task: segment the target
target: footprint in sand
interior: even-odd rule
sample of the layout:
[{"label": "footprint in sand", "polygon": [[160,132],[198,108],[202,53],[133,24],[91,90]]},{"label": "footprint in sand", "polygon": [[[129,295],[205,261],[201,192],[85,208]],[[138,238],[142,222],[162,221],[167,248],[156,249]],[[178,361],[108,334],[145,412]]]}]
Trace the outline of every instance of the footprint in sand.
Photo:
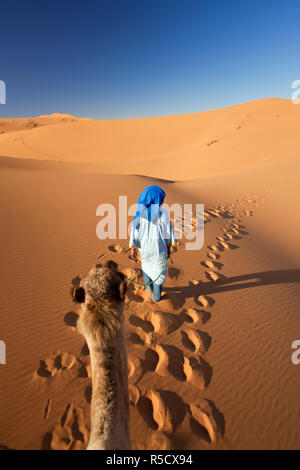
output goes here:
[{"label": "footprint in sand", "polygon": [[212,338],[208,333],[200,331],[189,329],[181,331],[182,341],[183,346],[192,352],[196,353],[201,352],[206,352],[209,348],[211,344]]},{"label": "footprint in sand", "polygon": [[43,445],[43,449],[60,450],[83,450],[86,446],[89,434],[85,422],[83,408],[75,407],[73,403],[67,404],[67,406],[65,411],[61,417],[59,422],[50,433],[48,433],[44,436]]},{"label": "footprint in sand", "polygon": [[[104,258],[107,254],[108,253],[102,253],[98,256],[97,257],[96,259],[98,259],[96,260]],[[97,263],[95,267],[100,267],[102,266],[101,263]]]},{"label": "footprint in sand", "polygon": [[231,230],[233,229],[230,229],[226,234],[226,241],[231,240],[229,241],[237,240],[241,240],[242,238],[241,233],[239,232],[236,233]]},{"label": "footprint in sand", "polygon": [[146,333],[153,332],[154,330],[154,328],[151,322],[144,320],[135,315],[131,315],[129,318],[129,322],[134,326],[141,329]]},{"label": "footprint in sand", "polygon": [[134,285],[128,281],[127,285],[127,289],[126,294],[125,303],[127,303],[131,301],[134,302],[141,303],[145,301],[145,299],[149,293],[138,288]]},{"label": "footprint in sand", "polygon": [[149,345],[152,343],[152,336],[150,332],[150,334],[146,334],[142,331],[141,331],[138,333],[134,332],[129,335],[128,340],[133,344],[142,346]]},{"label": "footprint in sand", "polygon": [[220,255],[217,254],[212,252],[208,252],[207,254],[207,258],[208,257],[211,259],[216,260],[220,258]]},{"label": "footprint in sand", "polygon": [[207,247],[209,248],[208,249],[214,252],[218,251],[218,247],[215,245],[211,245]]},{"label": "footprint in sand", "polygon": [[224,232],[224,237],[225,235],[226,239],[231,240],[235,237],[234,236],[227,232]]},{"label": "footprint in sand", "polygon": [[[189,309],[184,309],[180,314],[180,316],[183,322],[189,323],[193,323],[194,324],[200,321],[204,323],[210,318],[210,314],[207,313],[209,312],[199,311],[198,310],[191,308],[187,308]],[[208,319],[207,317],[208,314]]]},{"label": "footprint in sand", "polygon": [[253,211],[251,210],[244,210],[244,215],[249,216],[253,216]]},{"label": "footprint in sand", "polygon": [[58,370],[66,370],[71,369],[71,368],[74,364],[76,360],[75,356],[66,352],[63,353],[59,354],[58,354],[57,358],[56,358],[58,362]]},{"label": "footprint in sand", "polygon": [[44,420],[47,420],[49,417],[51,413],[53,404],[53,399],[54,398],[50,397],[47,402],[44,412]]},{"label": "footprint in sand", "polygon": [[221,279],[221,275],[213,271],[206,271],[205,274],[208,279],[216,282]]},{"label": "footprint in sand", "polygon": [[[127,279],[128,283],[129,281],[128,280],[134,280],[134,281],[143,283],[144,282],[143,277],[142,270],[138,268],[125,268],[127,269],[122,269],[122,272]],[[137,288],[137,285],[134,285],[132,286]]]},{"label": "footprint in sand", "polygon": [[91,370],[91,365],[88,357],[83,360],[79,360],[80,364],[80,368],[79,371],[78,376],[84,378],[90,378],[92,377]]},{"label": "footprint in sand", "polygon": [[184,357],[183,371],[186,377],[186,380],[193,385],[203,390],[208,386],[211,380],[212,373],[212,369],[210,365],[199,355],[199,358],[191,357]]},{"label": "footprint in sand", "polygon": [[136,368],[140,371],[139,377],[135,382],[136,385],[144,377],[146,373],[152,372],[162,377],[173,376],[177,380],[182,382],[186,381],[186,377],[183,371],[184,356],[181,350],[175,346],[162,344],[164,345],[154,345],[146,350],[145,353],[144,358],[140,360],[140,366]]},{"label": "footprint in sand", "polygon": [[138,279],[137,278],[137,270],[132,268],[125,268],[127,269],[122,269],[122,272],[126,278],[134,280]]},{"label": "footprint in sand", "polygon": [[180,425],[186,416],[187,408],[185,404],[179,396],[174,392],[162,390],[149,389],[141,396],[137,405],[139,411],[146,423],[150,428],[168,435],[173,433]]},{"label": "footprint in sand", "polygon": [[159,308],[164,309],[162,310],[172,311],[180,309],[184,304],[185,300],[181,294],[175,291],[167,291],[169,292],[163,294],[160,301],[159,306]]},{"label": "footprint in sand", "polygon": [[212,216],[217,218],[221,218],[222,216],[221,211],[217,209],[213,210],[207,210],[207,213]]},{"label": "footprint in sand", "polygon": [[[149,348],[146,350],[144,360],[141,361],[141,373],[139,378],[136,383],[140,381],[147,372],[153,372],[159,376],[165,377],[172,376],[177,380],[183,382],[187,381],[202,390],[204,390],[210,382],[212,374],[212,369],[206,361],[200,356],[198,358],[194,357],[191,358],[185,357],[180,349],[171,345],[156,345],[153,349]],[[210,335],[204,334],[201,338],[191,336],[194,342],[188,339],[189,343],[187,347],[191,350],[200,349],[207,350],[211,341]],[[187,346],[186,340],[183,339],[184,345]],[[201,348],[199,345],[199,341],[201,341]]]},{"label": "footprint in sand", "polygon": [[235,234],[239,235],[240,233],[236,228],[232,228],[229,230]]},{"label": "footprint in sand", "polygon": [[206,261],[200,263],[203,265],[211,269],[221,269],[223,266],[223,264],[215,261],[206,260]]},{"label": "footprint in sand", "polygon": [[190,426],[193,433],[199,437],[205,442],[214,445],[225,432],[225,423],[223,414],[219,412],[213,402],[207,399],[203,399],[198,403],[192,403],[187,406],[177,394],[166,390],[148,389],[144,394],[140,396],[137,403],[137,407],[142,417],[148,426],[152,431],[145,442],[144,449],[152,449],[167,450],[173,448],[172,443],[169,436],[173,434],[184,420],[187,413],[190,417]]},{"label": "footprint in sand", "polygon": [[155,369],[155,373],[162,376],[168,376],[170,373],[176,379],[180,381],[185,381],[187,376],[183,373],[183,369],[184,357],[182,351],[178,348],[174,346],[168,345],[155,345],[155,351],[158,356],[158,361],[157,365]]},{"label": "footprint in sand", "polygon": [[[247,235],[250,233],[246,231],[245,230],[239,229],[239,234],[242,235]],[[240,236],[239,238],[241,238]]]},{"label": "footprint in sand", "polygon": [[129,359],[128,362],[128,377],[130,378],[134,375],[135,371],[135,366],[133,362]]},{"label": "footprint in sand", "polygon": [[108,245],[108,250],[112,252],[119,253],[123,252],[124,250],[122,246],[118,244]]},{"label": "footprint in sand", "polygon": [[81,355],[84,356],[89,356],[90,354],[89,348],[87,344],[88,343],[85,343],[82,348],[81,351]]},{"label": "footprint in sand", "polygon": [[141,393],[140,392],[139,388],[136,385],[130,384],[128,389],[129,393],[129,401],[132,406],[136,406],[140,398]]},{"label": "footprint in sand", "polygon": [[84,395],[84,396],[88,404],[91,404],[92,394],[92,385],[90,384],[85,388]]},{"label": "footprint in sand", "polygon": [[142,373],[142,377],[146,372],[154,372],[156,369],[157,365],[159,361],[159,356],[157,352],[153,349],[152,348],[148,348],[145,352],[144,358],[140,361]]},{"label": "footprint in sand", "polygon": [[243,229],[247,228],[243,225],[235,223],[232,223],[231,226],[239,231],[238,233],[244,234],[248,234],[249,233],[243,230]]},{"label": "footprint in sand", "polygon": [[159,311],[151,311],[146,315],[146,319],[151,322],[154,329],[154,332],[163,335],[168,335],[178,329],[182,325],[183,321],[179,316],[172,313],[165,312]]},{"label": "footprint in sand", "polygon": [[229,244],[223,241],[220,241],[217,246],[218,246],[218,248],[222,250],[223,249],[229,249]]},{"label": "footprint in sand", "polygon": [[224,434],[225,430],[225,423],[223,415],[218,411],[213,402],[209,400],[205,399],[198,404],[193,403],[189,405],[189,410],[191,417],[191,427],[192,431],[201,438],[208,443],[216,443],[220,437]]},{"label": "footprint in sand", "polygon": [[58,351],[56,354],[52,354],[47,358],[40,361],[40,366],[36,373],[39,377],[48,378],[52,377],[59,371],[63,371],[71,369],[74,364],[75,364],[76,360],[75,356],[66,352],[62,353]]},{"label": "footprint in sand", "polygon": [[218,249],[221,251],[229,249],[237,249],[238,247],[238,246],[231,243],[221,242],[219,242],[218,245]]},{"label": "footprint in sand", "polygon": [[200,306],[204,308],[212,306],[215,302],[212,298],[206,295],[200,295],[199,297],[198,295],[197,302],[198,302]]},{"label": "footprint in sand", "polygon": [[138,250],[136,257],[137,258],[132,258],[131,253],[128,255],[128,259],[134,263],[136,264],[141,261],[141,258]]}]

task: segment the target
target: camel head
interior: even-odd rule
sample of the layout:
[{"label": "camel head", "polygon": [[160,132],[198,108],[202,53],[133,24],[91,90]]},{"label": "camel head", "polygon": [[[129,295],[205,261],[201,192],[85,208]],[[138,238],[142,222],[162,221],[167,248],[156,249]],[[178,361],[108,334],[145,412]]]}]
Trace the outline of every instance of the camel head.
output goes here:
[{"label": "camel head", "polygon": [[126,282],[122,273],[118,271],[118,265],[114,261],[108,260],[104,266],[92,268],[86,276],[81,279],[79,286],[71,288],[71,294],[74,302],[82,304],[82,312],[77,324],[78,331],[88,339],[91,336],[96,337],[97,342],[105,343],[109,343],[112,338],[119,329],[121,324],[124,301],[126,290]]}]

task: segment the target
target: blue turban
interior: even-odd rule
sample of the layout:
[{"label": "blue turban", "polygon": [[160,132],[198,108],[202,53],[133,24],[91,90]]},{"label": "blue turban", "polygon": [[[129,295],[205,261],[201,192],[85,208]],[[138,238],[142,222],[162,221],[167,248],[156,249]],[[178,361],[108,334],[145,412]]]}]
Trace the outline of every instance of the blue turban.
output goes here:
[{"label": "blue turban", "polygon": [[137,227],[140,217],[142,217],[150,221],[154,221],[159,214],[159,210],[164,201],[166,194],[163,189],[156,185],[151,185],[144,189],[138,198],[137,204],[138,206],[137,211],[134,217],[134,223],[135,227]]}]

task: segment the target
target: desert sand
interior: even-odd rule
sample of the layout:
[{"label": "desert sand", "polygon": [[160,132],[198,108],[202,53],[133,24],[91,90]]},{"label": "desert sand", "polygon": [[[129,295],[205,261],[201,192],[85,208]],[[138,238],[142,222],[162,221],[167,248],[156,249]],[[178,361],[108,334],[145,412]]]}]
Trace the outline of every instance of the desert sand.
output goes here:
[{"label": "desert sand", "polygon": [[0,365],[0,447],[6,449],[85,449],[88,440],[90,425],[91,376],[89,352],[83,337],[75,329],[80,310],[72,302],[69,291],[91,267],[108,259],[116,261],[127,277],[141,281],[140,263],[129,259],[128,239],[100,240],[96,237],[96,207],[103,202],[118,205],[118,195],[128,195],[128,205],[135,203],[142,189],[151,184],[159,184],[167,192],[166,203],[203,203],[205,207],[205,237],[203,249],[195,251],[184,250],[185,239],[180,240],[172,256],[161,302],[153,306],[142,286],[130,284],[125,306],[129,359],[130,428],[133,449],[296,449],[300,447],[300,406],[299,402],[300,368],[291,362],[292,342],[300,337],[299,243],[300,107],[282,99],[265,99],[201,113],[152,118],[102,121],[57,114],[30,118],[0,120],[1,231],[0,340],[5,341],[7,350],[6,365]]}]

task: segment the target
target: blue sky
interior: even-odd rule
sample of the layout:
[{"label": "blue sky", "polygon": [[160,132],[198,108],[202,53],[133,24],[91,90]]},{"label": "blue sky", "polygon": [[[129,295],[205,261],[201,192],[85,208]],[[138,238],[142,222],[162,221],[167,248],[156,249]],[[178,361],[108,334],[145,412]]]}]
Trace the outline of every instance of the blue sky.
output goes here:
[{"label": "blue sky", "polygon": [[1,4],[0,54],[0,80],[6,81],[6,105],[0,105],[0,117],[33,116],[55,112],[68,113],[83,117],[106,119],[141,117],[197,112],[266,97],[290,98],[292,81],[300,78],[300,0],[279,1],[275,0],[230,0],[226,1],[176,0],[86,0],[82,2],[75,0],[3,0]]}]

